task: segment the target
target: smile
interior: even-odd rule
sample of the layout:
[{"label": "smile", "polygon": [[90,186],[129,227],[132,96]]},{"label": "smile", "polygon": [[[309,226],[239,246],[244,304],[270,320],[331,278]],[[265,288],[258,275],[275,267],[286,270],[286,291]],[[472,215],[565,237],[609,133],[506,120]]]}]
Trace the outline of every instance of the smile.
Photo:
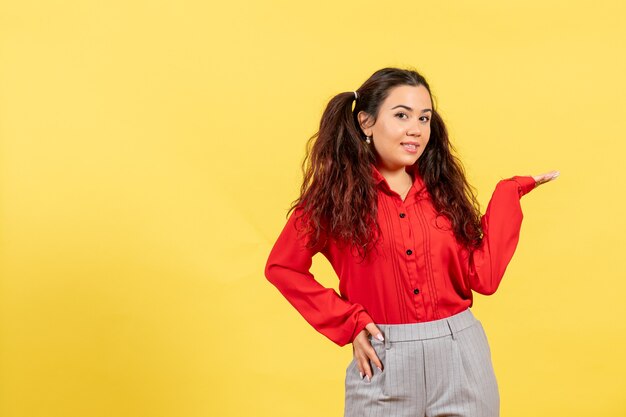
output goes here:
[{"label": "smile", "polygon": [[417,151],[417,144],[409,143],[403,143],[401,144],[406,151],[412,153],[416,153]]}]

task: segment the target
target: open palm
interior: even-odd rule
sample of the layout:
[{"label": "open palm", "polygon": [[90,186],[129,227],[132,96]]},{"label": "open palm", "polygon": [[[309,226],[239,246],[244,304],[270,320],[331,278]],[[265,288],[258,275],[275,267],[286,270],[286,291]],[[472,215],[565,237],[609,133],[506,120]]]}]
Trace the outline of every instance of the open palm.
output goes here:
[{"label": "open palm", "polygon": [[555,170],[546,173],[534,176],[533,177],[535,180],[538,186],[542,184],[550,181],[558,177],[560,173],[559,171]]}]

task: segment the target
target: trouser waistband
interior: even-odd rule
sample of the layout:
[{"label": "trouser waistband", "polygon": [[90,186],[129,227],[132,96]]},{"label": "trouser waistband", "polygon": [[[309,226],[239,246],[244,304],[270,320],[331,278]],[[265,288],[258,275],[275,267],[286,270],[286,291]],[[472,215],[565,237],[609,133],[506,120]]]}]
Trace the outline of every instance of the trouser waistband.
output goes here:
[{"label": "trouser waistband", "polygon": [[[385,346],[388,349],[391,342],[396,342],[422,340],[443,337],[451,334],[453,338],[455,333],[473,325],[478,321],[469,308],[447,318],[426,322],[402,324],[381,324],[375,323],[383,334]],[[368,334],[368,338],[371,340],[373,336]]]}]

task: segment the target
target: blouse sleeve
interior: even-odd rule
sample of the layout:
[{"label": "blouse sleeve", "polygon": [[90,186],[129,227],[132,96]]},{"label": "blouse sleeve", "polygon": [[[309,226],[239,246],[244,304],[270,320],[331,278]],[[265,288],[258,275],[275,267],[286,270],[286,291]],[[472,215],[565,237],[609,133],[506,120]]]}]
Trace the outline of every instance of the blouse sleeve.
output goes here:
[{"label": "blouse sleeve", "polygon": [[318,331],[338,345],[343,346],[352,342],[358,333],[369,323],[373,321],[363,306],[357,303],[352,303],[342,297],[333,289],[322,286],[309,271],[312,264],[312,257],[321,250],[317,248],[310,249],[305,247],[307,242],[306,238],[297,233],[295,226],[296,214],[300,208],[296,208],[292,213],[274,245],[265,266],[265,276],[282,294],[288,301],[304,318],[311,325]]},{"label": "blouse sleeve", "polygon": [[504,275],[506,269],[516,249],[519,239],[523,215],[520,202],[521,197],[535,188],[536,182],[532,176],[515,176],[510,178],[499,181],[491,198],[485,213],[481,218],[481,223],[483,231],[483,238],[480,246],[471,252],[469,256],[468,273],[468,279],[471,289],[481,294],[488,295],[495,293]]}]

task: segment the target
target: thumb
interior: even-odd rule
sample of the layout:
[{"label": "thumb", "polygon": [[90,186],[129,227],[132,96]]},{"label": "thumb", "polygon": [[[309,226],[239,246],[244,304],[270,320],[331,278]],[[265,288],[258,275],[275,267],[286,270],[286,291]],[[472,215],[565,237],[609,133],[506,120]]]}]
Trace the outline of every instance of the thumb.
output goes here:
[{"label": "thumb", "polygon": [[366,325],[366,330],[380,341],[384,341],[384,338],[382,333],[374,323],[373,322]]}]

